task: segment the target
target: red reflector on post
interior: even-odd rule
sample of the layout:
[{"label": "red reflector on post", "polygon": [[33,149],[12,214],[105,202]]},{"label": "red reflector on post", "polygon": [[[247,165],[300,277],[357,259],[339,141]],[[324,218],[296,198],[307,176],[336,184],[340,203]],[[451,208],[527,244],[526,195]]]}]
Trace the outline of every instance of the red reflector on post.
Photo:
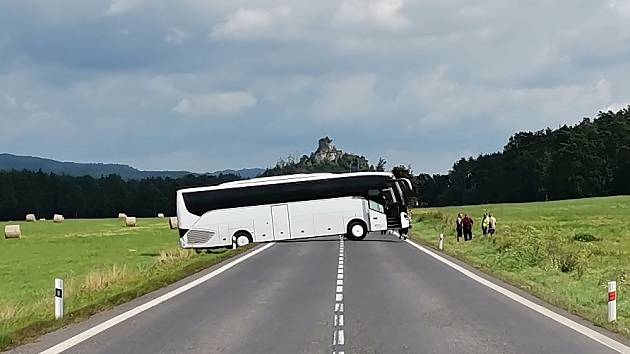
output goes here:
[{"label": "red reflector on post", "polygon": [[615,301],[616,299],[616,292],[612,292],[608,293],[608,301]]}]

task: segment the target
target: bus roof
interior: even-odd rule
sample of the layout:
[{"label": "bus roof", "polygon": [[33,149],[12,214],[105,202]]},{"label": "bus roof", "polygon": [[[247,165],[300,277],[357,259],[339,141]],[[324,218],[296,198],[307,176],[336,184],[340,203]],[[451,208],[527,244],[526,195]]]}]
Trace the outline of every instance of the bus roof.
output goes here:
[{"label": "bus roof", "polygon": [[227,182],[214,186],[188,188],[178,190],[178,193],[187,193],[204,191],[225,189],[246,187],[264,185],[290,183],[305,181],[330,179],[337,178],[348,178],[362,176],[380,176],[394,178],[394,175],[390,172],[356,172],[352,173],[324,173],[302,174],[297,174],[280,176],[266,177],[262,177],[246,180]]},{"label": "bus roof", "polygon": [[314,173],[312,174],[297,174],[276,176],[266,177],[261,177],[249,179],[227,182],[225,182],[219,185],[225,186],[234,185],[250,185],[254,183],[258,184],[262,182],[275,181],[283,180],[282,181],[308,177],[324,176],[335,175],[331,173]]}]

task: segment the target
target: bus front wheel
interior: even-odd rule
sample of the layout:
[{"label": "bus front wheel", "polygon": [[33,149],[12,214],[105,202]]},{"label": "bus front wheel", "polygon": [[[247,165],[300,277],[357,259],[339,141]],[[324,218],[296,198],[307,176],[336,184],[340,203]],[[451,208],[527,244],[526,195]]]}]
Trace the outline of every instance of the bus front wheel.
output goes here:
[{"label": "bus front wheel", "polygon": [[234,238],[237,247],[243,247],[251,243],[251,239],[249,234],[245,232],[240,232],[236,234],[235,234]]},{"label": "bus front wheel", "polygon": [[367,235],[367,228],[364,223],[363,223],[359,221],[352,221],[348,226],[347,234],[347,238],[351,240],[363,240]]}]

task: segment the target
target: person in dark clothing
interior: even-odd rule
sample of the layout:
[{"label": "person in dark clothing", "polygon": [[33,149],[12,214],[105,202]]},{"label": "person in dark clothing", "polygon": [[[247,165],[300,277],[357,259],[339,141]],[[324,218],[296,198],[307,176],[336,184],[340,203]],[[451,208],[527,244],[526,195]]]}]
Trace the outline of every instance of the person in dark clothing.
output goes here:
[{"label": "person in dark clothing", "polygon": [[457,243],[458,242],[460,242],[460,239],[463,235],[463,227],[462,223],[463,219],[461,212],[460,214],[459,212],[456,221]]},{"label": "person in dark clothing", "polygon": [[472,230],[474,222],[472,218],[471,218],[466,214],[465,214],[463,219],[462,220],[463,231],[464,237],[464,241],[468,241],[472,240],[473,235],[472,234]]}]

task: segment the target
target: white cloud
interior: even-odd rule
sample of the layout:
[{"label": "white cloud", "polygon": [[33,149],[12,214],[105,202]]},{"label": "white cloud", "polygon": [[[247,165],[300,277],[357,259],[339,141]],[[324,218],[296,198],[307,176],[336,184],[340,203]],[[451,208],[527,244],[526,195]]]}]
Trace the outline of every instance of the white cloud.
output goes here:
[{"label": "white cloud", "polygon": [[414,107],[423,107],[414,118],[415,131],[439,131],[462,125],[472,130],[479,129],[490,131],[514,133],[519,130],[538,130],[549,126],[553,128],[560,124],[574,122],[585,116],[591,116],[600,107],[611,99],[611,85],[605,78],[586,85],[564,85],[552,87],[516,88],[499,88],[461,83],[449,78],[447,67],[442,66],[432,73],[410,81],[400,94],[399,100],[403,109],[410,110]]},{"label": "white cloud", "polygon": [[34,111],[38,109],[40,107],[36,104],[28,101],[25,101],[22,106],[25,110],[32,111]]},{"label": "white cloud", "polygon": [[608,112],[608,111],[617,112],[622,109],[626,109],[630,106],[630,102],[622,103],[618,102],[614,102],[607,105],[606,108],[601,109],[601,111]]},{"label": "white cloud", "polygon": [[189,115],[206,115],[211,116],[232,115],[240,113],[249,108],[253,107],[257,102],[257,98],[248,92],[242,91],[235,91],[233,92],[223,92],[189,96],[180,100],[178,104],[173,109],[174,112]]},{"label": "white cloud", "polygon": [[405,27],[409,24],[402,14],[402,10],[404,5],[404,0],[374,0],[370,1],[356,0],[344,0],[339,6],[335,15],[335,20],[340,23],[353,25],[360,24],[375,24],[390,29],[397,30]]},{"label": "white cloud", "polygon": [[234,13],[228,16],[225,21],[215,26],[211,32],[210,36],[214,38],[241,38],[258,37],[267,33],[278,30],[283,21],[289,20],[292,13],[291,9],[285,6],[281,6],[270,9],[248,9],[240,8]]},{"label": "white cloud", "polygon": [[372,74],[364,74],[360,75],[350,76],[332,80],[323,86],[321,96],[315,100],[311,109],[311,115],[317,120],[323,120],[333,122],[337,124],[344,124],[371,117],[388,110],[393,103],[380,96],[376,90],[377,89],[378,77]]},{"label": "white cloud", "polygon": [[187,41],[190,36],[187,32],[177,28],[171,28],[165,37],[165,41],[168,43],[175,44],[180,44],[186,41]]},{"label": "white cloud", "polygon": [[615,13],[621,16],[630,18],[630,0],[608,0],[607,4],[607,8],[611,10]]},{"label": "white cloud", "polygon": [[108,15],[121,15],[126,13],[142,5],[146,0],[111,0],[110,4],[105,13]]},{"label": "white cloud", "polygon": [[17,100],[16,98],[9,95],[5,95],[4,97],[6,101],[9,105],[13,106],[17,104]]}]

